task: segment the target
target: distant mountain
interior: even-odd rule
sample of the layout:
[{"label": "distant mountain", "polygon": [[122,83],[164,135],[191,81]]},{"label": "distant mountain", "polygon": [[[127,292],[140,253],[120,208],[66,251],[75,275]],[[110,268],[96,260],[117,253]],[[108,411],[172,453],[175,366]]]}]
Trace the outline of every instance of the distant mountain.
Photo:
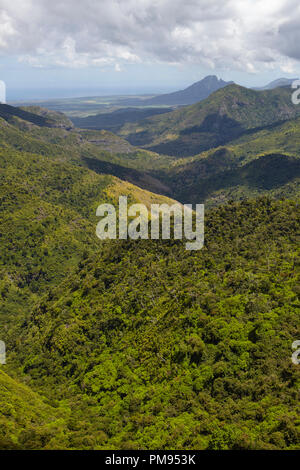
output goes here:
[{"label": "distant mountain", "polygon": [[217,78],[216,76],[212,75],[213,76],[208,76],[201,80],[193,84],[186,89],[167,94],[160,95],[146,99],[125,99],[122,106],[135,106],[139,105],[148,106],[160,106],[164,105],[167,106],[190,105],[196,103],[205,99],[214,92],[235,82],[227,82]]},{"label": "distant mountain", "polygon": [[252,89],[259,90],[271,90],[280,87],[284,87],[291,86],[294,81],[298,79],[296,78],[292,79],[284,78],[280,78],[278,79],[273,81],[263,87],[256,87]]},{"label": "distant mountain", "polygon": [[196,103],[205,99],[209,96],[214,92],[220,89],[225,87],[234,82],[227,82],[212,75],[213,76],[208,76],[201,80],[193,84],[187,88],[183,90],[172,93],[159,96],[147,100],[147,103],[154,105],[187,105]]},{"label": "distant mountain", "polygon": [[148,149],[161,154],[183,157],[191,156],[220,145],[223,145],[242,135],[251,133],[268,126],[294,118],[300,115],[300,107],[292,104],[290,90],[286,88],[279,88],[259,92],[235,85],[231,85],[217,91],[204,101],[174,111],[163,115],[154,116],[136,124],[126,124],[119,134],[133,145]]},{"label": "distant mountain", "polygon": [[[154,106],[151,108],[146,108],[130,107],[118,109],[114,111],[85,117],[72,117],[71,120],[76,127],[84,129],[91,129],[106,130],[117,133],[126,123],[137,123],[147,118],[155,115],[168,113],[173,110],[171,106],[190,105],[202,101],[211,95],[212,93],[233,83],[234,82],[226,82],[214,76],[209,76],[190,86],[184,90],[151,98],[144,99],[136,98],[120,100],[119,104],[123,106]],[[158,106],[169,106],[162,108]]]}]

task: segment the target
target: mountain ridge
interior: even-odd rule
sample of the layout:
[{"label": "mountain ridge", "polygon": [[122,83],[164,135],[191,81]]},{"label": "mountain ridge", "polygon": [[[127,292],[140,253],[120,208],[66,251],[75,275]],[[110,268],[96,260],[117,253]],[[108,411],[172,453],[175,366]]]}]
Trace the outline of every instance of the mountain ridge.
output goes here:
[{"label": "mountain ridge", "polygon": [[136,124],[126,124],[118,134],[133,144],[159,153],[176,156],[191,156],[213,147],[224,144],[245,133],[296,117],[300,115],[300,107],[292,103],[290,90],[283,88],[278,88],[273,90],[261,91],[252,90],[233,84],[216,91],[205,100],[190,106],[179,109],[163,115],[151,117]]},{"label": "mountain ridge", "polygon": [[[40,127],[17,117],[12,117],[10,123],[0,119],[0,137],[3,145],[32,153],[42,154],[53,159],[87,168],[100,175],[113,175],[144,190],[164,195],[181,202],[205,203],[209,207],[221,204],[230,199],[236,200],[256,195],[269,194],[276,199],[286,193],[292,198],[297,194],[299,167],[299,153],[298,146],[300,141],[299,118],[289,120],[256,129],[244,129],[238,126],[229,136],[228,142],[220,146],[218,140],[214,143],[215,147],[205,150],[194,156],[181,158],[162,155],[134,147],[122,138],[106,131],[84,130],[69,126],[63,115],[50,112],[52,120],[56,121],[57,127]],[[233,121],[213,117],[206,121],[207,126],[217,124],[223,126]],[[255,176],[255,171],[267,180],[269,184],[261,184]],[[44,117],[48,114],[46,110],[29,108]],[[181,133],[187,139],[186,143],[190,146],[190,131]],[[271,94],[280,97],[282,92],[276,91]],[[222,95],[218,102],[217,107],[223,104]],[[213,142],[212,134],[208,134],[208,138]],[[192,109],[199,110],[198,106],[194,105]],[[213,129],[216,136],[219,128]],[[250,121],[250,125],[255,122],[255,118]],[[272,116],[278,119],[278,113]],[[196,141],[196,150],[200,149]],[[231,96],[236,99],[236,92]],[[17,108],[14,113],[19,113]]]},{"label": "mountain ridge", "polygon": [[184,89],[167,94],[159,95],[150,99],[143,101],[143,105],[190,105],[205,99],[213,93],[218,90],[234,83],[233,81],[227,82],[218,78],[214,75],[210,75],[197,82],[196,82]]},{"label": "mountain ridge", "polygon": [[274,89],[278,87],[291,87],[294,81],[298,80],[297,78],[291,79],[286,78],[282,77],[271,82],[266,85],[261,87],[256,87],[252,89],[259,90],[269,90]]}]

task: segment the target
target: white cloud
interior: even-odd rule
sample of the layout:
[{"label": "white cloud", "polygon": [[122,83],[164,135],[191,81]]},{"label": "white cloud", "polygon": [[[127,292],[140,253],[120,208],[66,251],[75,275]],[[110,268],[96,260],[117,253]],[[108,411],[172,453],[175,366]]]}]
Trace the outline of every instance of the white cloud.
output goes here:
[{"label": "white cloud", "polygon": [[53,65],[65,67],[107,66],[111,65],[118,71],[124,63],[151,62],[155,61],[175,64],[200,63],[212,68],[227,68],[252,72],[262,69],[269,69],[280,66],[282,70],[291,72],[300,59],[300,9],[297,0],[94,0],[12,0],[0,0],[0,55],[18,54],[20,60],[36,67]]}]

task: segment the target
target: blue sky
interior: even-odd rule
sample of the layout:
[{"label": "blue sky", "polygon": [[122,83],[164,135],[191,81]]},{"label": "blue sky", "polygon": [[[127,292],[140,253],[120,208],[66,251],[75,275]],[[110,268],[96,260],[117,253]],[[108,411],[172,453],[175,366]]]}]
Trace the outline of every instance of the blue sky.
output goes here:
[{"label": "blue sky", "polygon": [[0,0],[0,80],[7,82],[7,100],[25,100],[106,94],[159,93],[181,89],[210,74],[247,86],[258,86],[283,76],[293,78],[300,76],[300,15],[298,0],[190,0],[80,0],[51,0]]}]

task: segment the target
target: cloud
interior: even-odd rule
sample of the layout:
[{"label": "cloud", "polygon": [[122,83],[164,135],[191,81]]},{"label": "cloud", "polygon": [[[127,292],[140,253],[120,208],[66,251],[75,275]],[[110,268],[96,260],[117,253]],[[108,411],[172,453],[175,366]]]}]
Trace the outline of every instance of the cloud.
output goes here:
[{"label": "cloud", "polygon": [[92,0],[13,0],[0,0],[0,55],[17,55],[20,61],[25,62],[34,67],[60,66],[62,67],[113,66],[118,72],[124,63],[157,62],[172,64],[203,64],[211,69],[220,68],[240,70],[252,72],[262,69],[270,69],[280,67],[291,72],[300,59],[300,50],[297,46],[300,42],[300,9],[296,0]]},{"label": "cloud", "polygon": [[115,66],[115,71],[117,72],[121,72],[122,70],[122,66],[121,68],[120,64],[116,63]]}]

